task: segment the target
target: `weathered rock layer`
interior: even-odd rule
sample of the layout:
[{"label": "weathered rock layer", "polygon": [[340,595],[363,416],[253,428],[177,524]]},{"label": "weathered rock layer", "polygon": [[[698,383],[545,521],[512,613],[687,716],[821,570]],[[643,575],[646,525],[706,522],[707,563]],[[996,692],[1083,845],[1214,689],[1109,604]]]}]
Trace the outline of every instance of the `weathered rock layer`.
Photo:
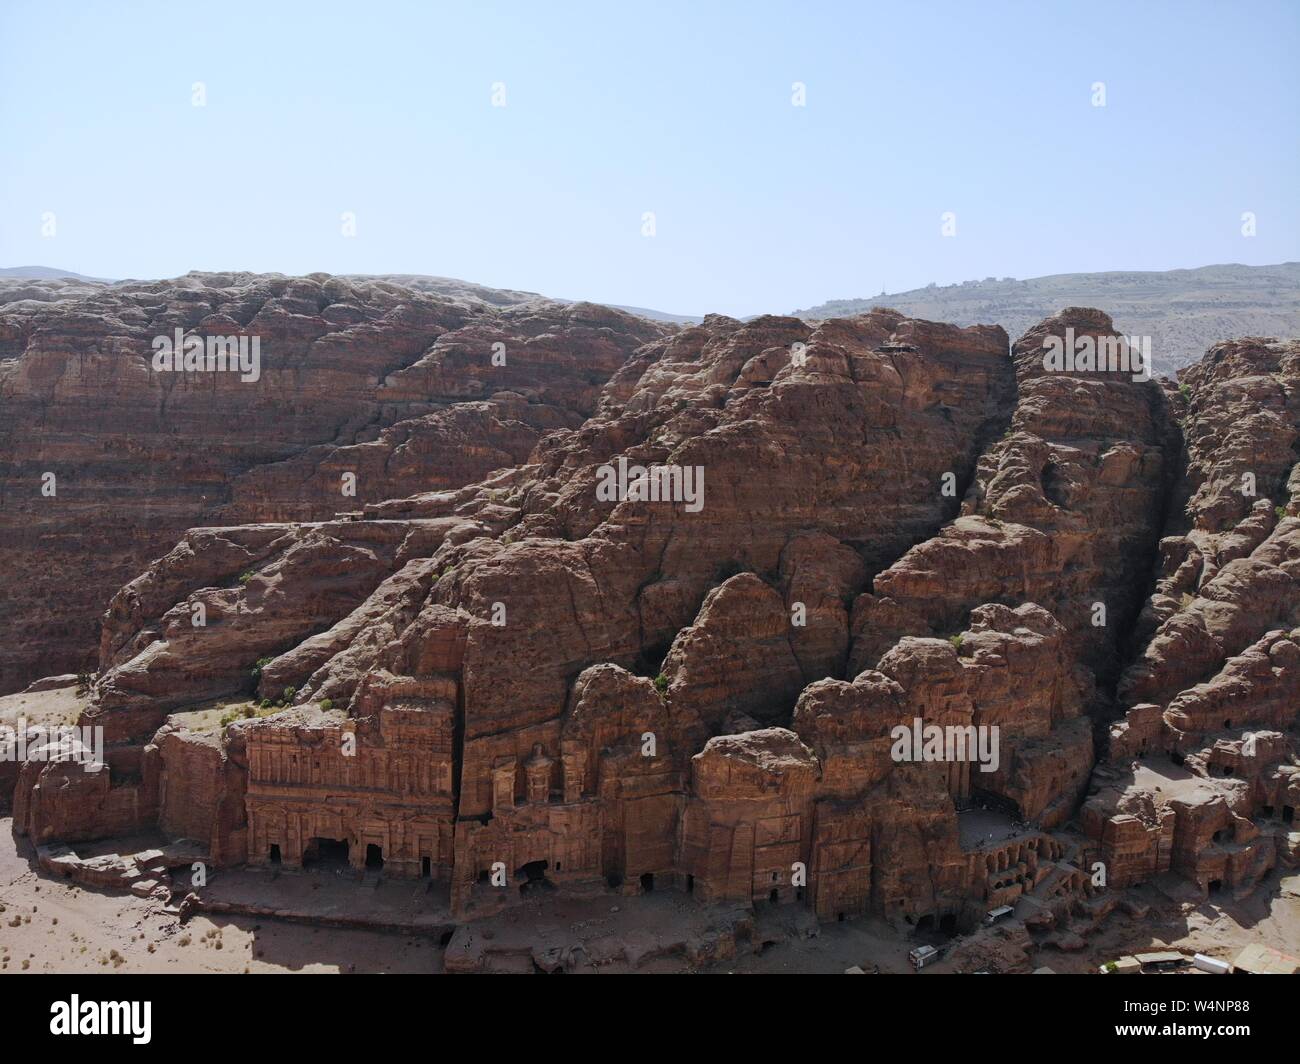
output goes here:
[{"label": "weathered rock layer", "polygon": [[[0,281],[0,548],[23,578],[0,603],[0,692],[16,690],[37,676],[92,668],[98,619],[110,595],[171,547],[187,528],[208,523],[315,520],[408,492],[469,484],[497,468],[521,464],[542,434],[576,426],[591,412],[601,386],[636,348],[663,332],[661,326],[592,304],[533,303],[497,311],[479,302],[457,302],[381,281],[196,273],[177,280],[64,290],[56,283]],[[155,339],[179,330],[188,337],[257,337],[260,359],[256,381],[236,372],[173,372],[154,369]]]},{"label": "weathered rock layer", "polygon": [[[1172,868],[1201,883],[1247,887],[1300,846],[1286,825],[1300,795],[1295,733],[1300,705],[1300,472],[1300,345],[1252,340],[1217,347],[1174,388],[1110,371],[1050,369],[1044,352],[1067,336],[1102,345],[1115,335],[1104,313],[1071,307],[1009,344],[1000,329],[915,322],[889,310],[811,326],[794,318],[722,319],[672,331],[594,307],[466,308],[388,286],[338,288],[335,279],[259,282],[283,290],[240,318],[211,278],[184,290],[192,326],[217,313],[270,328],[281,316],[347,326],[314,335],[275,381],[312,413],[222,482],[227,489],[106,603],[93,703],[82,723],[104,727],[108,771],[82,772],[65,758],[25,765],[17,784],[14,827],[41,842],[92,837],[151,823],[204,844],[218,863],[303,863],[344,846],[350,862],[441,882],[461,916],[484,914],[541,889],[643,891],[671,883],[706,901],[807,904],[824,920],[873,912],[900,923],[969,927],[1003,903],[1037,933],[1052,935],[1083,909],[1095,923],[1115,902],[1103,892]],[[240,697],[293,706],[201,736],[166,722],[178,710]],[[23,334],[20,380],[58,344]],[[7,484],[29,481],[50,451],[21,455]],[[366,489],[341,508],[332,486],[348,472]],[[13,523],[22,550],[43,550],[26,523]],[[115,359],[141,374],[139,350],[124,346]]]}]

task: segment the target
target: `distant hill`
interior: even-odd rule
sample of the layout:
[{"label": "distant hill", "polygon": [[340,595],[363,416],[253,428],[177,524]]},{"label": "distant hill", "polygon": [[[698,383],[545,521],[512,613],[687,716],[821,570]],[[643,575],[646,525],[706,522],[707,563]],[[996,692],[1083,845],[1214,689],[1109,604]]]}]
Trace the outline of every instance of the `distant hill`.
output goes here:
[{"label": "distant hill", "polygon": [[0,268],[0,278],[7,278],[33,280],[54,280],[68,278],[81,281],[107,283],[105,279],[90,277],[66,270],[36,265]]},{"label": "distant hill", "polygon": [[703,316],[678,315],[645,308],[621,305],[609,305],[614,308],[645,319],[683,325],[698,324],[703,321]]},{"label": "distant hill", "polygon": [[992,322],[1003,326],[1014,341],[1035,323],[1067,306],[1096,307],[1111,315],[1118,329],[1127,335],[1151,335],[1156,372],[1169,374],[1197,360],[1217,341],[1254,334],[1284,338],[1300,336],[1300,263],[1290,262],[1271,266],[1217,265],[1185,270],[1061,274],[1023,280],[994,278],[859,299],[834,300],[792,313],[810,320],[864,313],[874,306],[889,306],[911,316],[963,325]]}]

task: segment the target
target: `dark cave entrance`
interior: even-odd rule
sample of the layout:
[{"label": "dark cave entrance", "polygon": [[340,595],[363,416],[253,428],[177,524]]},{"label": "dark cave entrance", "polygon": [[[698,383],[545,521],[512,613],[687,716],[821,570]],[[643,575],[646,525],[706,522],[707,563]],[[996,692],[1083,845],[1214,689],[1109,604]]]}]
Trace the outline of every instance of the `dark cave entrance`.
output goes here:
[{"label": "dark cave entrance", "polygon": [[914,939],[922,943],[938,947],[949,941],[957,932],[957,913],[935,913],[931,912],[917,917],[911,934]]},{"label": "dark cave entrance", "polygon": [[303,852],[302,864],[304,868],[316,866],[336,868],[347,867],[349,860],[349,845],[347,841],[313,836],[308,842]]},{"label": "dark cave entrance", "polygon": [[661,673],[663,663],[666,658],[671,647],[671,640],[643,647],[634,664],[632,670],[635,675],[653,679]]},{"label": "dark cave entrance", "polygon": [[549,862],[544,860],[538,860],[524,863],[515,873],[515,878],[522,881],[519,889],[521,896],[527,896],[555,890],[555,886],[547,879],[545,874],[549,866]]},{"label": "dark cave entrance", "polygon": [[645,873],[640,876],[640,885],[642,893],[650,893],[654,891],[655,885],[655,878],[653,873]]},{"label": "dark cave entrance", "polygon": [[421,876],[424,878],[431,878],[432,873],[431,868],[431,858],[427,856],[421,857]]},{"label": "dark cave entrance", "polygon": [[382,853],[382,847],[376,844],[367,844],[365,860],[365,867],[370,870],[381,870],[384,865],[384,859]]},{"label": "dark cave entrance", "polygon": [[271,864],[276,865],[280,865],[282,861],[281,852],[279,844],[271,844],[269,848],[268,859]]},{"label": "dark cave entrance", "polygon": [[1059,466],[1055,462],[1050,462],[1043,467],[1040,476],[1042,490],[1047,499],[1056,505],[1064,509],[1068,509],[1068,496],[1069,484],[1063,475]]}]

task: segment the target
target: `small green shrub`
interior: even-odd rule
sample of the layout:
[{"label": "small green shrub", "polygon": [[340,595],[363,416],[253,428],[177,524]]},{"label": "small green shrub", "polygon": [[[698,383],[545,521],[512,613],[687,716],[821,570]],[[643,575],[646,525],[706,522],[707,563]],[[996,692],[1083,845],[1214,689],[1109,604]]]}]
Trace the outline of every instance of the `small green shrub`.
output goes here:
[{"label": "small green shrub", "polygon": [[333,707],[333,701],[329,698],[324,698],[319,703],[321,711],[329,712]]},{"label": "small green shrub", "polygon": [[246,586],[255,573],[251,570],[247,570],[238,577],[238,583],[242,586]]},{"label": "small green shrub", "polygon": [[665,693],[669,682],[666,674],[662,672],[655,677],[653,682],[656,689],[660,694]]},{"label": "small green shrub", "polygon": [[955,649],[960,650],[963,640],[963,635],[960,633],[949,636],[949,641]]},{"label": "small green shrub", "polygon": [[283,693],[283,701],[287,704],[291,703],[296,693],[296,688],[292,686],[285,686]]},{"label": "small green shrub", "polygon": [[260,681],[264,667],[273,660],[273,656],[265,656],[256,660],[256,662],[250,673],[254,687],[256,687]]},{"label": "small green shrub", "polygon": [[272,708],[273,704],[271,699],[265,697],[260,703],[260,708],[264,710]]}]

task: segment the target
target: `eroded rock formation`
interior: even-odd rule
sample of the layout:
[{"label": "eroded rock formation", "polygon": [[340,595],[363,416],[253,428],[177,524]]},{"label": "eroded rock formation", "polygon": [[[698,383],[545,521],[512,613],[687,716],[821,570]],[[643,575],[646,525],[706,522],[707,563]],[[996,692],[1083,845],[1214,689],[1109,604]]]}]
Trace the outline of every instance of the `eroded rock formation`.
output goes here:
[{"label": "eroded rock formation", "polygon": [[1218,345],[1183,375],[1187,459],[1157,558],[1154,590],[1144,607],[1137,632],[1143,647],[1118,684],[1126,714],[1110,728],[1108,755],[1096,771],[1098,790],[1082,810],[1082,821],[1122,886],[1171,869],[1210,891],[1248,892],[1278,861],[1291,864],[1300,852],[1294,821],[1300,798],[1296,739],[1300,724],[1300,411],[1300,344],[1248,339]]},{"label": "eroded rock formation", "polygon": [[[110,595],[171,547],[186,529],[207,523],[316,520],[378,500],[477,481],[493,470],[522,463],[544,433],[581,424],[606,381],[637,347],[665,332],[662,326],[596,305],[535,302],[497,309],[470,298],[454,300],[379,280],[195,273],[173,281],[77,287],[59,282],[0,281],[0,550],[24,577],[0,603],[0,693],[18,689],[37,676],[92,668],[98,619]],[[155,370],[153,341],[181,329],[189,337],[258,337],[261,357],[255,382],[233,372],[178,373]]]},{"label": "eroded rock formation", "polygon": [[[104,726],[107,770],[77,778],[65,758],[25,765],[16,786],[15,829],[45,843],[152,825],[202,843],[215,863],[296,866],[327,852],[441,885],[460,917],[488,914],[540,890],[644,892],[671,885],[706,902],[807,905],[822,920],[874,913],[900,925],[972,928],[998,905],[1063,948],[1117,904],[1113,890],[1172,869],[1201,884],[1246,888],[1300,845],[1287,825],[1299,798],[1300,620],[1300,345],[1251,340],[1217,347],[1175,387],[1110,371],[1046,369],[1044,352],[1054,337],[1112,338],[1104,313],[1071,307],[1009,344],[1001,329],[916,322],[889,310],[812,326],[794,318],[722,319],[672,331],[594,307],[465,308],[388,286],[339,288],[336,279],[255,281],[283,289],[241,317],[211,304],[228,279],[181,283],[186,305],[248,324],[281,299],[290,317],[347,324],[304,345],[294,402],[338,391],[355,346],[389,355],[347,394],[366,412],[366,430],[301,429],[269,459],[242,466],[209,516],[108,600],[88,724]],[[167,721],[179,709],[239,698],[291,706],[202,735]],[[368,487],[341,512],[331,485],[350,470]],[[663,474],[629,491],[601,487],[640,470]],[[400,358],[383,332],[391,316],[405,323]],[[324,373],[316,381],[316,347],[340,356]],[[508,369],[489,361],[495,342],[506,344]],[[114,357],[133,366],[144,355],[126,345]]]}]

